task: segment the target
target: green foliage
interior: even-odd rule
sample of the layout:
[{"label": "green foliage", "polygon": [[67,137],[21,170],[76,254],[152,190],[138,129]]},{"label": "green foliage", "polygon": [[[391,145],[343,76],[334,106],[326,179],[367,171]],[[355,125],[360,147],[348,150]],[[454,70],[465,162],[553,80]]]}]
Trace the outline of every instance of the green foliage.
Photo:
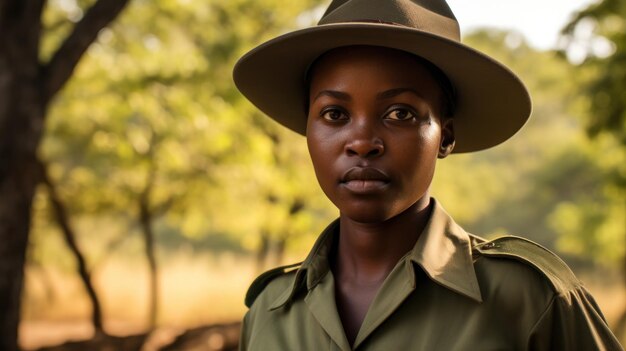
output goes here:
[{"label": "green foliage", "polygon": [[[566,45],[573,45],[580,44],[580,39],[577,38],[577,31],[591,25],[594,35],[582,45],[588,49],[586,62],[582,64],[594,69],[594,76],[586,83],[585,92],[590,98],[589,111],[589,117],[587,121],[587,130],[592,137],[604,132],[612,134],[620,141],[622,145],[626,146],[626,2],[619,0],[603,0],[592,5],[579,13],[563,30]],[[608,49],[598,52],[594,48],[608,42]]]},{"label": "green foliage", "polygon": [[435,185],[435,194],[454,215],[470,230],[481,235],[496,236],[508,233],[527,237],[578,260],[614,265],[624,255],[622,242],[626,236],[624,218],[624,193],[612,180],[626,162],[626,154],[620,145],[606,136],[590,142],[583,128],[588,100],[579,89],[593,76],[594,72],[571,64],[553,52],[541,52],[528,47],[519,34],[492,30],[472,32],[464,41],[498,59],[518,74],[528,87],[533,97],[533,116],[519,134],[501,146],[475,154],[453,156],[440,163]]},{"label": "green foliage", "polygon": [[626,3],[619,0],[602,0],[579,12],[563,30],[563,47],[570,50],[584,48],[586,58],[577,69],[582,75],[577,88],[582,94],[579,114],[584,122],[588,136],[594,141],[581,142],[578,150],[563,155],[558,163],[571,174],[577,174],[573,181],[580,183],[569,191],[573,196],[571,202],[563,201],[555,210],[550,219],[551,226],[562,234],[559,239],[559,247],[567,252],[588,257],[603,263],[612,263],[624,258],[624,245],[626,238],[626,72]]},{"label": "green foliage", "polygon": [[[96,222],[103,217],[110,218],[112,228],[125,223],[116,235],[104,235],[96,229],[82,235],[97,236],[102,247],[117,242],[137,230],[138,200],[151,183],[150,206],[158,223],[158,232],[169,233],[173,230],[183,238],[200,246],[206,236],[231,236],[233,240],[216,240],[219,245],[233,247],[234,239],[241,247],[254,248],[260,231],[265,229],[283,237],[298,233],[317,233],[320,216],[329,219],[328,207],[316,187],[300,186],[315,181],[309,168],[304,139],[269,122],[242,98],[232,83],[231,72],[235,61],[254,44],[306,23],[308,11],[314,8],[318,1],[235,0],[227,1],[172,0],[148,1],[134,1],[112,28],[103,30],[63,92],[53,103],[47,123],[47,133],[39,154],[50,163],[51,172],[74,219]],[[71,22],[82,13],[83,2],[51,1],[46,10],[42,60],[46,59],[71,29]],[[40,206],[36,216],[42,224],[35,232],[37,240],[46,240],[50,225],[47,206]],[[290,215],[294,202],[304,200],[307,210]],[[164,244],[178,242],[165,239]]]},{"label": "green foliage", "polygon": [[601,138],[601,140],[590,141],[585,139],[578,142],[579,148],[566,150],[554,160],[555,169],[560,171],[544,171],[540,179],[541,185],[552,192],[546,195],[561,199],[556,207],[548,217],[549,226],[559,233],[557,247],[562,251],[606,265],[615,265],[625,255],[626,223],[626,192],[612,182],[614,178],[614,171],[626,163],[626,152],[611,138]]},{"label": "green foliage", "polygon": [[[156,216],[157,237],[162,246],[175,248],[190,244],[196,247],[237,252],[256,249],[262,234],[276,241],[287,240],[298,252],[307,251],[313,238],[336,213],[317,186],[303,138],[273,123],[242,98],[232,83],[231,71],[238,57],[259,42],[312,21],[318,1],[239,0],[223,1],[177,0],[135,0],[113,28],[102,31],[69,84],[51,108],[41,155],[51,163],[51,174],[59,185],[59,191],[80,226],[81,242],[90,243],[89,252],[104,258],[110,249],[127,244],[129,252],[140,252],[138,244],[124,240],[137,230],[138,200],[151,181],[150,206]],[[551,52],[534,51],[518,33],[491,30],[475,32],[465,38],[465,42],[497,58],[518,73],[533,95],[534,115],[518,136],[497,148],[474,154],[453,156],[439,163],[433,191],[452,215],[471,231],[481,235],[516,234],[591,260],[601,257],[607,264],[624,254],[610,243],[626,235],[620,230],[619,213],[624,210],[624,192],[610,180],[623,173],[624,148],[603,137],[592,143],[585,138],[581,121],[591,103],[578,89],[596,76],[601,69],[576,67]],[[73,1],[52,1],[46,11],[46,35],[42,42],[44,60],[72,27],[66,23],[78,11],[62,7]],[[58,248],[51,238],[47,205],[40,199],[34,213],[39,222],[33,240]],[[54,259],[42,244],[33,255],[39,260]]]}]

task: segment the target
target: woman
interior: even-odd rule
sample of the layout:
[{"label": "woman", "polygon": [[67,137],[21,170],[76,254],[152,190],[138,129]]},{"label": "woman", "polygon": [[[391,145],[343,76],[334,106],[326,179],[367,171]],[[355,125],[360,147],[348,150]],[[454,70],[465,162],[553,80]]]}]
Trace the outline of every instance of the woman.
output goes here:
[{"label": "woman", "polygon": [[286,34],[255,48],[238,62],[234,74],[237,87],[257,106],[275,120],[305,136],[320,187],[340,211],[340,217],[323,232],[303,264],[274,269],[256,279],[245,298],[250,309],[243,323],[241,350],[564,350],[621,349],[593,300],[566,265],[550,251],[524,239],[509,236],[488,242],[461,229],[428,193],[437,160],[455,152],[476,151],[497,145],[512,136],[530,116],[530,99],[525,88],[513,73],[493,60],[459,43],[458,24],[444,0],[333,0],[318,26]]}]

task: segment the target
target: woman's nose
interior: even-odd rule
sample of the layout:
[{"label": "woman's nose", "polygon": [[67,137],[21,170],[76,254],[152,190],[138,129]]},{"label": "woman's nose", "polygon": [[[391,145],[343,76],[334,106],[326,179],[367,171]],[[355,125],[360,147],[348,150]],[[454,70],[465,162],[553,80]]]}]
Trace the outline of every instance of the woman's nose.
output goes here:
[{"label": "woman's nose", "polygon": [[376,128],[369,123],[356,123],[352,131],[349,136],[349,139],[345,147],[345,151],[348,156],[357,156],[365,158],[371,158],[379,156],[384,153],[384,144],[381,138],[377,136]]}]

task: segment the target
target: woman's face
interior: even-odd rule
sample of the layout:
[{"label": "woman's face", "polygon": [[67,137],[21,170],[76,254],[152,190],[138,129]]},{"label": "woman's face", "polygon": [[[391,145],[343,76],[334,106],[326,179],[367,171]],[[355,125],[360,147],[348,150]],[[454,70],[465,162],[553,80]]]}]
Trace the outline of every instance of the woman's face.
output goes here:
[{"label": "woman's face", "polygon": [[311,76],[307,130],[307,143],[317,178],[321,187],[330,200],[338,207],[342,215],[362,223],[374,223],[384,221],[394,217],[426,197],[434,172],[437,157],[445,157],[452,149],[454,141],[451,119],[442,119],[441,89],[429,72],[411,55],[395,50],[377,47],[347,47],[333,50],[322,57],[314,66]]}]

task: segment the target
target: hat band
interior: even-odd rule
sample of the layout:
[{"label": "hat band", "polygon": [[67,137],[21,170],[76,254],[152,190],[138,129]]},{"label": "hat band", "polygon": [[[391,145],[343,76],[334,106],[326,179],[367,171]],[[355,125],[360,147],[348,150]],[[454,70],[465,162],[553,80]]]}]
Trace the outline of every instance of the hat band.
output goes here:
[{"label": "hat band", "polygon": [[399,26],[404,27],[411,28],[413,28],[399,23],[379,20],[373,19],[359,19],[357,20],[353,20],[342,22],[340,23],[368,23],[383,24]]}]

